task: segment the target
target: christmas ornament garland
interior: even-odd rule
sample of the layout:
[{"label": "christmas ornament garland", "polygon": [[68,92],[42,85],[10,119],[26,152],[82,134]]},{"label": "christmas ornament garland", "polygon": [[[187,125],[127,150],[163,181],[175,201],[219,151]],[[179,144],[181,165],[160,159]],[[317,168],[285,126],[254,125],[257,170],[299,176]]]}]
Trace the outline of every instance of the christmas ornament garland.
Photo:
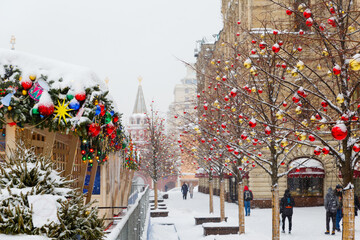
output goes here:
[{"label": "christmas ornament garland", "polygon": [[[111,100],[107,97],[108,91],[101,91],[100,86],[86,87],[82,86],[80,81],[73,84],[60,84],[64,79],[50,80],[47,76],[34,74],[28,75],[22,72],[19,67],[10,65],[1,65],[4,69],[3,74],[0,75],[0,99],[1,103],[0,112],[0,127],[5,124],[5,117],[12,119],[18,126],[35,126],[39,128],[45,128],[50,131],[73,132],[81,138],[82,142],[82,151],[85,150],[85,160],[91,164],[96,160],[100,163],[107,161],[109,152],[121,150],[125,139],[120,119],[121,114],[115,111]],[[92,149],[91,154],[88,154],[86,149]]]}]

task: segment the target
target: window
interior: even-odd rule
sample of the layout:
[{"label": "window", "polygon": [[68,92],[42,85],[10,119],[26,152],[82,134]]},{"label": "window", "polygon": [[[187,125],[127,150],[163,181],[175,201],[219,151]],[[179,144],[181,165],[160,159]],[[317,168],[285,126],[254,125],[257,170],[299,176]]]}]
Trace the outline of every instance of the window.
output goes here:
[{"label": "window", "polygon": [[290,191],[293,196],[323,196],[323,180],[325,179],[321,178],[306,177],[304,178],[288,178],[288,187]]},{"label": "window", "polygon": [[137,118],[137,124],[140,124],[140,118]]},{"label": "window", "polygon": [[189,93],[190,91],[190,89],[189,88],[185,88],[185,93]]}]

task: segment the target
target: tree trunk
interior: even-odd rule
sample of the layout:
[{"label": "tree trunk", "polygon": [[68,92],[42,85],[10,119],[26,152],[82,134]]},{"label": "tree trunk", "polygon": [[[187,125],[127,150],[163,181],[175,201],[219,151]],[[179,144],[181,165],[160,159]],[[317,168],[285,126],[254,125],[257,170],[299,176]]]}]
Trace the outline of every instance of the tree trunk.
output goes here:
[{"label": "tree trunk", "polygon": [[354,189],[346,189],[348,190],[344,190],[343,195],[343,223],[342,240],[354,240],[355,238],[355,219],[354,198]]},{"label": "tree trunk", "polygon": [[238,202],[239,220],[239,234],[244,234],[245,232],[245,227],[244,210],[244,202],[243,193],[244,185],[242,182],[238,184]]},{"label": "tree trunk", "polygon": [[221,180],[220,183],[220,217],[221,221],[225,221],[225,184],[224,180]]},{"label": "tree trunk", "polygon": [[214,212],[213,203],[213,182],[211,178],[209,181],[209,213],[213,213]]},{"label": "tree trunk", "polygon": [[157,209],[158,207],[158,194],[157,187],[157,183],[156,181],[152,182],[154,183],[154,209]]},{"label": "tree trunk", "polygon": [[278,185],[274,185],[271,190],[272,192],[272,240],[279,240],[280,238],[280,221],[279,196],[279,192]]}]

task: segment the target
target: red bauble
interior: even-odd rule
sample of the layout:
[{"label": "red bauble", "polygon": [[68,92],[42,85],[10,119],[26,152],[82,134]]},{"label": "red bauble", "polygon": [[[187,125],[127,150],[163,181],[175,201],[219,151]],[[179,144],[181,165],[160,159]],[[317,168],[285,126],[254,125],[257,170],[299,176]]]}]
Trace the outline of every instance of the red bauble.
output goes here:
[{"label": "red bauble", "polygon": [[320,155],[321,153],[321,148],[317,147],[316,149],[315,147],[314,154],[316,155]]},{"label": "red bauble", "polygon": [[86,94],[84,93],[79,93],[75,95],[76,100],[78,100],[80,102],[85,100],[86,98]]},{"label": "red bauble", "polygon": [[286,63],[282,63],[281,67],[284,69],[287,67]]},{"label": "red bauble", "polygon": [[247,135],[246,134],[242,134],[241,137],[242,140],[246,140],[247,139]]},{"label": "red bauble", "polygon": [[299,35],[303,35],[304,33],[304,31],[300,29],[299,31]]},{"label": "red bauble", "polygon": [[32,82],[29,78],[28,80],[25,80],[21,81],[21,83],[22,87],[26,90],[30,89],[32,86]]},{"label": "red bauble", "polygon": [[294,103],[298,103],[300,100],[299,96],[297,94],[293,96],[292,99],[292,100]]},{"label": "red bauble", "polygon": [[284,106],[282,107],[287,107],[287,102],[284,101],[282,105]]},{"label": "red bauble", "polygon": [[354,144],[353,149],[355,152],[359,152],[360,150],[360,146],[358,144]]},{"label": "red bauble", "polygon": [[312,14],[310,9],[306,9],[303,13],[303,16],[308,19],[309,18],[310,18]]},{"label": "red bauble", "polygon": [[264,92],[263,91],[262,89],[258,89],[258,93],[260,94]]},{"label": "red bauble", "polygon": [[328,24],[332,26],[332,27],[336,27],[336,21],[334,17],[332,17],[328,19]]},{"label": "red bauble", "polygon": [[231,97],[235,97],[237,94],[237,88],[236,90],[235,88],[231,90],[230,95]]},{"label": "red bauble", "polygon": [[226,127],[226,123],[222,123],[221,126],[224,130]]},{"label": "red bauble", "polygon": [[208,105],[206,103],[204,106],[204,110],[207,110],[208,109]]},{"label": "red bauble", "polygon": [[290,16],[293,12],[293,10],[291,9],[287,9],[286,12],[286,14]]},{"label": "red bauble", "polygon": [[115,129],[115,126],[114,125],[109,123],[108,125],[107,123],[106,130],[107,134],[109,135],[113,133]]},{"label": "red bauble", "polygon": [[322,101],[321,104],[323,108],[326,108],[328,105],[329,104],[325,101]]},{"label": "red bauble", "polygon": [[116,134],[113,132],[110,137],[112,138],[110,139],[115,139],[116,138]]},{"label": "red bauble", "polygon": [[300,52],[302,51],[302,47],[300,46],[296,49]]},{"label": "red bauble", "polygon": [[313,135],[309,135],[309,137],[308,137],[311,142],[315,141],[315,137]]},{"label": "red bauble", "polygon": [[322,22],[319,26],[319,29],[322,31],[324,31],[326,28],[324,24]]},{"label": "red bauble", "polygon": [[254,38],[252,41],[253,44],[256,44],[257,42]]},{"label": "red bauble", "polygon": [[335,10],[334,7],[332,7],[329,9],[332,14],[335,14]]},{"label": "red bauble", "polygon": [[270,135],[271,134],[271,130],[270,127],[267,126],[265,129],[265,134]]},{"label": "red bauble", "polygon": [[343,123],[339,124],[338,124],[333,127],[331,131],[332,135],[335,139],[339,141],[344,140],[347,136],[348,132],[346,127],[345,124],[341,124]]},{"label": "red bauble", "polygon": [[309,27],[311,27],[313,24],[313,22],[312,18],[308,18],[306,21],[306,25]]},{"label": "red bauble", "polygon": [[329,154],[330,151],[328,147],[324,147],[322,150],[323,154],[326,154],[324,155]]},{"label": "red bauble", "polygon": [[119,118],[120,117],[116,116],[113,118],[113,122],[116,123],[118,122]]},{"label": "red bauble", "polygon": [[205,143],[205,139],[203,137],[201,140],[202,143]]},{"label": "red bauble", "polygon": [[341,67],[339,65],[335,65],[333,68],[333,72],[335,75],[339,75],[341,72]]},{"label": "red bauble", "polygon": [[265,49],[266,48],[266,44],[263,40],[259,45],[260,49]]},{"label": "red bauble", "polygon": [[252,128],[256,127],[257,124],[255,119],[253,117],[249,122],[249,126]]},{"label": "red bauble", "polygon": [[323,118],[318,114],[316,114],[315,117],[317,120],[321,120]]},{"label": "red bauble", "polygon": [[278,34],[278,30],[273,30],[273,34],[276,35]]},{"label": "red bauble", "polygon": [[95,123],[91,123],[89,126],[88,133],[91,137],[95,137],[98,136],[101,130],[101,129],[100,125]]},{"label": "red bauble", "polygon": [[227,96],[225,96],[224,99],[225,101],[229,101],[229,97]]},{"label": "red bauble", "polygon": [[280,46],[278,44],[274,44],[272,47],[272,51],[276,53],[278,53],[280,49]]},{"label": "red bauble", "polygon": [[54,105],[52,104],[39,104],[38,106],[38,110],[41,115],[46,116],[51,116],[49,115],[53,114],[54,110]]}]

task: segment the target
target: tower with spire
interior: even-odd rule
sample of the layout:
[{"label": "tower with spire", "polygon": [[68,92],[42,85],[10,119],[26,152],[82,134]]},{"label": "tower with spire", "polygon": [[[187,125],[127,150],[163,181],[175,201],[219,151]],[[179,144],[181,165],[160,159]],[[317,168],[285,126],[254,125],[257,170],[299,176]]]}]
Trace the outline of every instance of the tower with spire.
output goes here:
[{"label": "tower with spire", "polygon": [[144,136],[146,131],[146,125],[145,125],[147,109],[146,108],[145,100],[143,92],[141,83],[142,81],[142,77],[138,77],[139,84],[135,101],[135,104],[133,109],[133,113],[130,115],[129,120],[129,124],[126,130],[130,133],[134,143],[137,145],[142,144],[144,140]]}]

